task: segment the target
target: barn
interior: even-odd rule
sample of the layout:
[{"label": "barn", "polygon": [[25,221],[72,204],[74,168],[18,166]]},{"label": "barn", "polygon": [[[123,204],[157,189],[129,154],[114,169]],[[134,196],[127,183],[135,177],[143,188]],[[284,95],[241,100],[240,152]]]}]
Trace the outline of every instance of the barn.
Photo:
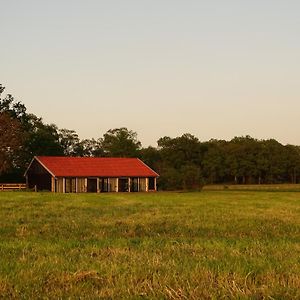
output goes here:
[{"label": "barn", "polygon": [[26,178],[26,183],[28,188],[40,191],[44,190],[62,193],[80,193],[89,192],[93,193],[106,192],[148,192],[157,190],[156,181],[159,175],[138,158],[106,158],[84,157],[66,157],[44,156],[35,156],[32,160],[24,175]]}]

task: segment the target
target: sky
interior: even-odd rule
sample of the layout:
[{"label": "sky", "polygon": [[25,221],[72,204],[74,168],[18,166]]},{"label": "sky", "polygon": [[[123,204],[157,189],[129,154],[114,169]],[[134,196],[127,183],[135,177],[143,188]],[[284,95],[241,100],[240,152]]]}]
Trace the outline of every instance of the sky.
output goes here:
[{"label": "sky", "polygon": [[157,140],[164,136],[176,137],[189,132],[204,142],[212,138],[229,140],[234,137],[248,135],[260,139],[274,138],[284,144],[300,144],[300,0],[146,0],[50,0],[0,0],[0,83],[7,88],[5,92],[11,94],[26,105],[28,111],[42,117],[46,123],[54,123],[60,128],[74,129],[83,138],[99,138],[109,129],[123,127],[136,131],[144,147],[157,145]]}]

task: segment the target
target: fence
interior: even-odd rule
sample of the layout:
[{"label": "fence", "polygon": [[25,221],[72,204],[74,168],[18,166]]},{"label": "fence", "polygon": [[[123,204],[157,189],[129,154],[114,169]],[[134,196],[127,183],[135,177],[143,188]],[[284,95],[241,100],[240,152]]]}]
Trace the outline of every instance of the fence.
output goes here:
[{"label": "fence", "polygon": [[0,191],[4,191],[17,190],[22,190],[26,189],[26,184],[20,183],[0,183]]}]

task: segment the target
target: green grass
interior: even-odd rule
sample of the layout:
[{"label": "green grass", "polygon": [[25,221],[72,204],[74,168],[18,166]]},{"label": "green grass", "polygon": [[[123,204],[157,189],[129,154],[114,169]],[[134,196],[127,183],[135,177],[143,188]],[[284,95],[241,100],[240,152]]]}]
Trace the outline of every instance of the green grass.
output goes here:
[{"label": "green grass", "polygon": [[205,191],[198,193],[100,194],[66,194],[7,192],[0,192],[0,299],[72,298],[156,299],[300,299],[300,193],[295,192],[245,191]]}]

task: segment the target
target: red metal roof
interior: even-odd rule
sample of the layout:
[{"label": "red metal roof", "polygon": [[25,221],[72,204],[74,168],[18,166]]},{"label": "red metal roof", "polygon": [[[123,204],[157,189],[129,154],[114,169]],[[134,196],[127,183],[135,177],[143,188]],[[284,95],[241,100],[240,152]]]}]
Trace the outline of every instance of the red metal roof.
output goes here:
[{"label": "red metal roof", "polygon": [[53,175],[57,177],[156,177],[159,175],[140,160],[136,158],[105,158],[83,157],[65,157],[43,156],[38,156],[34,158],[39,162]]}]

